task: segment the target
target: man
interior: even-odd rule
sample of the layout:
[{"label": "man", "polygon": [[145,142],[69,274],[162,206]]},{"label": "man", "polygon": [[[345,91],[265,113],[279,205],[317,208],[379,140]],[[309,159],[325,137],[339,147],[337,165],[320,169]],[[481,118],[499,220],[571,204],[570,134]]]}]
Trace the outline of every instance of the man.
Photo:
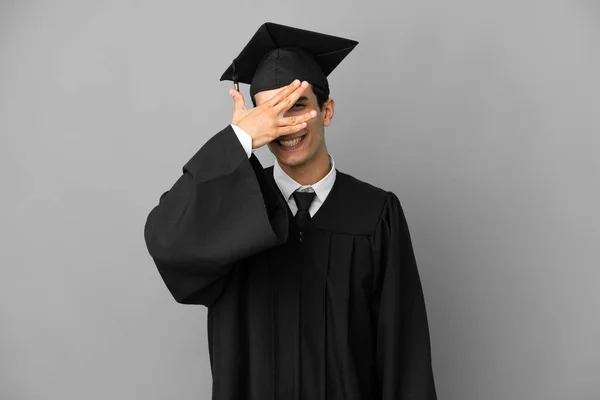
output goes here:
[{"label": "man", "polygon": [[[214,136],[183,166],[183,174],[148,215],[145,230],[146,245],[165,283],[178,303],[207,305],[209,350],[213,379],[213,400],[281,400],[376,400],[436,400],[431,361],[429,332],[423,295],[407,224],[396,194],[373,186],[337,170],[324,141],[324,127],[329,125],[335,112],[326,77],[358,43],[354,41],[271,23],[263,25],[221,78],[251,84],[250,93],[256,107],[248,110],[239,91],[230,91],[235,102],[232,123]],[[266,144],[277,160],[273,167],[264,168],[251,151]]]}]

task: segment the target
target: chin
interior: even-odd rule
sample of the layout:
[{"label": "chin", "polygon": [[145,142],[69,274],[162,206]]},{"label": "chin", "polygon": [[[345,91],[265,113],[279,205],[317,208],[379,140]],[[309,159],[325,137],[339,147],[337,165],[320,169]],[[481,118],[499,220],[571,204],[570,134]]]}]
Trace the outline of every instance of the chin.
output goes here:
[{"label": "chin", "polygon": [[283,156],[285,157],[278,158],[281,164],[284,164],[288,166],[293,167],[304,164],[305,160],[305,157],[287,157]]},{"label": "chin", "polygon": [[271,149],[271,151],[279,162],[286,165],[291,166],[295,166],[300,165],[305,163],[308,158],[308,155],[306,151],[289,153],[280,150],[277,146],[275,149]]}]

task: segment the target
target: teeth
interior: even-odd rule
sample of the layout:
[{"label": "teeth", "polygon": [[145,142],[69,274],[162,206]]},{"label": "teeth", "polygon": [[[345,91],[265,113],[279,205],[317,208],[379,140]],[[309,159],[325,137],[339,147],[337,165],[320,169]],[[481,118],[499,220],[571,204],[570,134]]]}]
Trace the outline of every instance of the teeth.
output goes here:
[{"label": "teeth", "polygon": [[301,141],[303,137],[299,137],[294,139],[286,141],[284,140],[278,140],[278,142],[284,146],[293,146],[297,144]]}]

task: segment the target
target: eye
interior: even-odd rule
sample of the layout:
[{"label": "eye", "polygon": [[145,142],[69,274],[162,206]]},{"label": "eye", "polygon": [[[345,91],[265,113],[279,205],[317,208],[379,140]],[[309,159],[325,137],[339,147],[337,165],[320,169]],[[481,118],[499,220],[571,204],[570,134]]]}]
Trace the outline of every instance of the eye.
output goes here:
[{"label": "eye", "polygon": [[298,110],[303,108],[305,106],[302,104],[296,103],[296,105],[295,103],[293,107],[292,105],[292,109]]}]

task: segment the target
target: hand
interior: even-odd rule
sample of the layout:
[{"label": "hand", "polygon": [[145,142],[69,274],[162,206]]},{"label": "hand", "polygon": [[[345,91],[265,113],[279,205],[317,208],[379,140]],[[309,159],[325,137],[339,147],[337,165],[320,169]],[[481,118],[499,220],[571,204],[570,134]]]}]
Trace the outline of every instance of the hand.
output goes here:
[{"label": "hand", "polygon": [[314,110],[299,116],[282,117],[286,111],[292,107],[308,86],[308,82],[296,80],[289,85],[284,87],[274,96],[269,100],[262,104],[249,110],[246,109],[243,94],[231,88],[230,93],[234,100],[234,109],[233,113],[232,124],[239,126],[252,137],[252,149],[258,148],[274,140],[283,135],[291,134],[300,131],[306,127],[306,122],[317,116],[317,112]]}]

